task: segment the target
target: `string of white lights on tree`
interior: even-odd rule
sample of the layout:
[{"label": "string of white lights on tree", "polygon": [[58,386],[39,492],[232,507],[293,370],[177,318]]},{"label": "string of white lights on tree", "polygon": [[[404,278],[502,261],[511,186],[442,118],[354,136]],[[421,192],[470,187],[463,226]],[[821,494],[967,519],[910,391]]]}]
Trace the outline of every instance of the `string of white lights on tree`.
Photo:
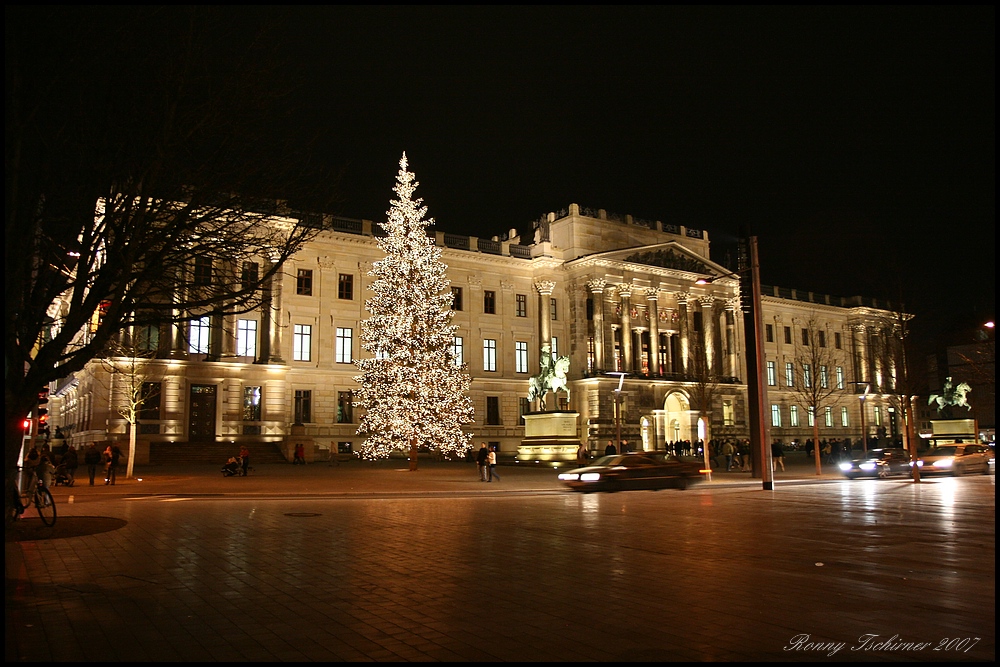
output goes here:
[{"label": "string of white lights on tree", "polygon": [[372,356],[355,361],[362,374],[354,378],[359,384],[355,405],[366,409],[357,433],[366,437],[357,454],[366,459],[386,458],[394,451],[409,450],[412,458],[423,446],[448,458],[463,457],[469,448],[472,435],[461,428],[475,419],[473,405],[468,393],[471,382],[464,365],[456,365],[452,344],[458,327],[451,324],[453,316],[450,281],[446,276],[447,266],[440,261],[441,251],[427,234],[427,227],[435,223],[433,218],[424,219],[428,209],[412,196],[418,184],[403,152],[394,190],[398,198],[390,201],[388,220],[383,226],[387,235],[377,240],[386,257],[374,264],[369,275],[375,278],[370,288],[375,294],[365,302],[370,317],[361,324],[361,346]]}]

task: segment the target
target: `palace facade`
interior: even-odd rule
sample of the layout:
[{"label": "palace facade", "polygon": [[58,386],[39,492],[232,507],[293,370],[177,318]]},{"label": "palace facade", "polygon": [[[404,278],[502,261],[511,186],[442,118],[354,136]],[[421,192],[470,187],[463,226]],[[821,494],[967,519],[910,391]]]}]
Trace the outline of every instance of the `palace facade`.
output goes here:
[{"label": "palace facade", "polygon": [[[711,258],[707,231],[582,208],[575,204],[535,221],[532,239],[510,234],[488,239],[433,231],[454,292],[455,351],[468,367],[477,420],[470,427],[475,440],[497,444],[504,455],[513,456],[525,434],[522,415],[535,408],[528,401],[529,378],[538,372],[542,345],[570,358],[569,392],[550,397],[548,407],[579,412],[579,439],[595,452],[620,435],[634,449],[656,450],[673,441],[749,437],[746,348],[738,278]],[[159,444],[203,447],[211,444],[275,449],[290,460],[295,441],[311,442],[308,459],[356,450],[360,415],[352,403],[370,266],[383,257],[375,242],[382,229],[370,221],[324,216],[319,235],[286,265],[269,290],[271,298],[259,312],[217,318],[193,316],[188,327],[165,328],[146,338],[157,352],[142,368],[145,401],[139,413],[137,463],[155,459]],[[896,315],[891,306],[861,297],[844,298],[764,286],[762,304],[769,437],[789,442],[811,438],[815,419],[822,439],[860,438],[862,409],[866,410],[865,431],[892,437],[903,428],[892,397],[898,362],[881,342]],[[111,440],[127,441],[128,424],[119,411],[125,384],[96,359],[84,370],[51,387],[51,422],[76,446]],[[801,389],[818,382],[828,395],[819,415],[806,408]]]}]

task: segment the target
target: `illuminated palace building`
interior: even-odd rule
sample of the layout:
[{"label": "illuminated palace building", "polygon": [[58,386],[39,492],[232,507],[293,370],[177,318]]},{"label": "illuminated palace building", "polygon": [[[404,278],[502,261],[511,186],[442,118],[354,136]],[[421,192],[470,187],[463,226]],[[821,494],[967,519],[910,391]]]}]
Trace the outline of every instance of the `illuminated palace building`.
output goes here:
[{"label": "illuminated palace building", "polygon": [[[529,378],[538,372],[542,345],[570,358],[569,393],[549,394],[547,408],[579,412],[579,438],[597,452],[619,433],[632,449],[663,449],[668,442],[698,440],[700,432],[714,438],[749,438],[746,347],[738,277],[711,258],[707,231],[572,206],[534,222],[533,237],[478,238],[435,232],[454,292],[455,350],[469,370],[475,413],[474,442],[498,443],[502,454],[513,457],[524,436],[523,414],[537,408],[528,402]],[[244,445],[289,459],[295,442],[308,442],[307,458],[358,449],[358,409],[352,405],[370,267],[384,256],[374,241],[381,228],[369,221],[325,216],[321,233],[287,265],[272,287],[267,311],[219,318],[193,316],[186,331],[160,333],[157,356],[143,371],[147,401],[139,412],[137,462],[175,455],[179,448],[216,452]],[[804,441],[812,436],[815,419],[822,439],[861,438],[863,409],[865,431],[890,437],[902,432],[902,416],[894,400],[898,364],[889,340],[897,314],[890,305],[859,296],[844,298],[768,286],[762,287],[764,373],[768,392],[764,411],[771,439]],[[119,413],[116,384],[95,360],[88,368],[52,387],[52,420],[74,444],[128,439],[126,423]],[[812,410],[803,391],[815,386],[824,389],[822,405]]]}]

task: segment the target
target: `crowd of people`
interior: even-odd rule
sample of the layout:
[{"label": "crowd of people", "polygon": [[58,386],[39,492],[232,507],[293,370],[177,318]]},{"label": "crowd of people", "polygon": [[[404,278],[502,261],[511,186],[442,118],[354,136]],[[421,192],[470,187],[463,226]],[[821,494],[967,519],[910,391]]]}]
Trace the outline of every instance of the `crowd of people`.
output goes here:
[{"label": "crowd of people", "polygon": [[[23,463],[24,470],[35,474],[43,485],[48,486],[57,481],[70,486],[74,485],[77,471],[80,466],[81,453],[75,446],[64,441],[52,448],[48,440],[33,445],[26,454]],[[87,468],[89,481],[89,485],[94,486],[99,470],[103,473],[105,485],[115,485],[123,456],[120,447],[116,444],[109,444],[102,450],[94,443],[90,443],[82,452],[83,463]]]}]

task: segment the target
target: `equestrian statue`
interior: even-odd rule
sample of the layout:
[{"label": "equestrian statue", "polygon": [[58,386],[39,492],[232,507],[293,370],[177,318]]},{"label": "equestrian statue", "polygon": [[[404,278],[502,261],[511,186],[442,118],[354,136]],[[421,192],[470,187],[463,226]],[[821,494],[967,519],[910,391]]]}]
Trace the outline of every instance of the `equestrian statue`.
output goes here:
[{"label": "equestrian statue", "polygon": [[529,378],[529,387],[528,398],[530,402],[537,399],[540,412],[546,410],[545,396],[551,391],[554,395],[559,391],[565,391],[568,403],[570,395],[570,390],[568,386],[567,376],[570,364],[569,356],[564,356],[553,359],[549,345],[542,345],[540,360],[540,373]]}]

